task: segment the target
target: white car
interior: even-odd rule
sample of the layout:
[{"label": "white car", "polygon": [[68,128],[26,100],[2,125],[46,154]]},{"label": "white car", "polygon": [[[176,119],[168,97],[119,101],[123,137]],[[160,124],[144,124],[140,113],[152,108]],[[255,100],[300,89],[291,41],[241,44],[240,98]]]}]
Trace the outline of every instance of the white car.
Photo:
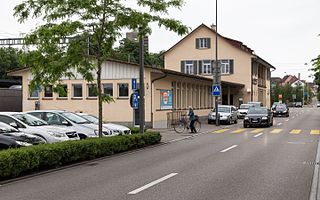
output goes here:
[{"label": "white car", "polygon": [[36,135],[43,138],[48,143],[52,143],[66,141],[70,140],[67,134],[75,134],[77,133],[73,130],[51,126],[49,126],[46,122],[35,117],[27,114],[26,113],[10,112],[0,112],[0,122],[6,123],[15,128],[26,133]]},{"label": "white car", "polygon": [[[228,124],[235,123],[236,125],[238,121],[237,110],[235,106],[223,105],[218,105],[218,114],[220,122],[224,122]],[[216,121],[216,113],[214,108],[208,115],[208,124],[210,124]]]},{"label": "white car", "polygon": [[[50,125],[59,126],[64,126],[76,130],[81,140],[90,137],[98,137],[98,126],[95,124],[78,115],[74,113],[60,110],[38,110],[34,111],[31,111],[27,113],[45,121]],[[113,135],[113,133],[110,129],[103,128],[103,135],[105,136],[109,136]]]},{"label": "white car", "polygon": [[[104,127],[113,131],[114,135],[122,135],[131,134],[131,130],[127,127],[122,125],[111,123],[103,123],[103,127]],[[99,119],[95,116],[84,113],[77,113],[77,114],[91,122],[95,124],[97,124],[99,123]]]},{"label": "white car", "polygon": [[245,117],[245,115],[247,115],[248,110],[251,106],[252,108],[252,104],[241,104],[238,110],[238,118],[240,119]]}]

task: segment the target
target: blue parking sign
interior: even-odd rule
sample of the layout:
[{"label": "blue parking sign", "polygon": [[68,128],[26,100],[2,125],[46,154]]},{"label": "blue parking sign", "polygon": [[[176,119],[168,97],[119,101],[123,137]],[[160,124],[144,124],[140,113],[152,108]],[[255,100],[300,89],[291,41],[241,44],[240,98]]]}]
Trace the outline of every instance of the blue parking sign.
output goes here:
[{"label": "blue parking sign", "polygon": [[136,79],[132,79],[132,89],[135,90],[137,89],[137,80]]}]

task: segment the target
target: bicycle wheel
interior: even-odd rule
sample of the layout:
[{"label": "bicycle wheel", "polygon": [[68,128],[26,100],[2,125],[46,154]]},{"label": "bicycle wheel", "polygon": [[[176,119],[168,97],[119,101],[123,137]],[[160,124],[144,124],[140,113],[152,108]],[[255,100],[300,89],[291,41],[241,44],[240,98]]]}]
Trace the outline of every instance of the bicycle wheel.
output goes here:
[{"label": "bicycle wheel", "polygon": [[184,132],[185,128],[185,124],[183,122],[179,122],[175,124],[174,127],[175,132],[180,133]]},{"label": "bicycle wheel", "polygon": [[197,120],[197,121],[194,122],[194,126],[196,130],[197,133],[200,132],[201,126],[201,122]]}]

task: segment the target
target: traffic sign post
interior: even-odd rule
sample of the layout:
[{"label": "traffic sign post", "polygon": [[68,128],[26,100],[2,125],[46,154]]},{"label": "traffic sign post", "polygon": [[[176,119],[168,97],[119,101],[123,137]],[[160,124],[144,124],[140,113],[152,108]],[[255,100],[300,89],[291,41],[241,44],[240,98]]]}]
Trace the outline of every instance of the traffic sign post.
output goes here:
[{"label": "traffic sign post", "polygon": [[135,110],[138,109],[139,105],[139,97],[138,92],[134,92],[133,94],[132,92],[130,99],[130,103],[131,107]]},{"label": "traffic sign post", "polygon": [[221,86],[219,85],[213,85],[212,88],[212,96],[219,97],[221,96]]},{"label": "traffic sign post", "polygon": [[136,90],[137,88],[137,80],[136,79],[132,79],[132,90]]}]

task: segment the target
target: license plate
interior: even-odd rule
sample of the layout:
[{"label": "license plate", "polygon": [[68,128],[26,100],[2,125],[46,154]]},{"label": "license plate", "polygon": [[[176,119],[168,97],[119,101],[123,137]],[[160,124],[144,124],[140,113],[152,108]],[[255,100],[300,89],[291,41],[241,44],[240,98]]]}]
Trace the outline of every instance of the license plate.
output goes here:
[{"label": "license plate", "polygon": [[255,123],[259,121],[256,120],[251,121]]}]

